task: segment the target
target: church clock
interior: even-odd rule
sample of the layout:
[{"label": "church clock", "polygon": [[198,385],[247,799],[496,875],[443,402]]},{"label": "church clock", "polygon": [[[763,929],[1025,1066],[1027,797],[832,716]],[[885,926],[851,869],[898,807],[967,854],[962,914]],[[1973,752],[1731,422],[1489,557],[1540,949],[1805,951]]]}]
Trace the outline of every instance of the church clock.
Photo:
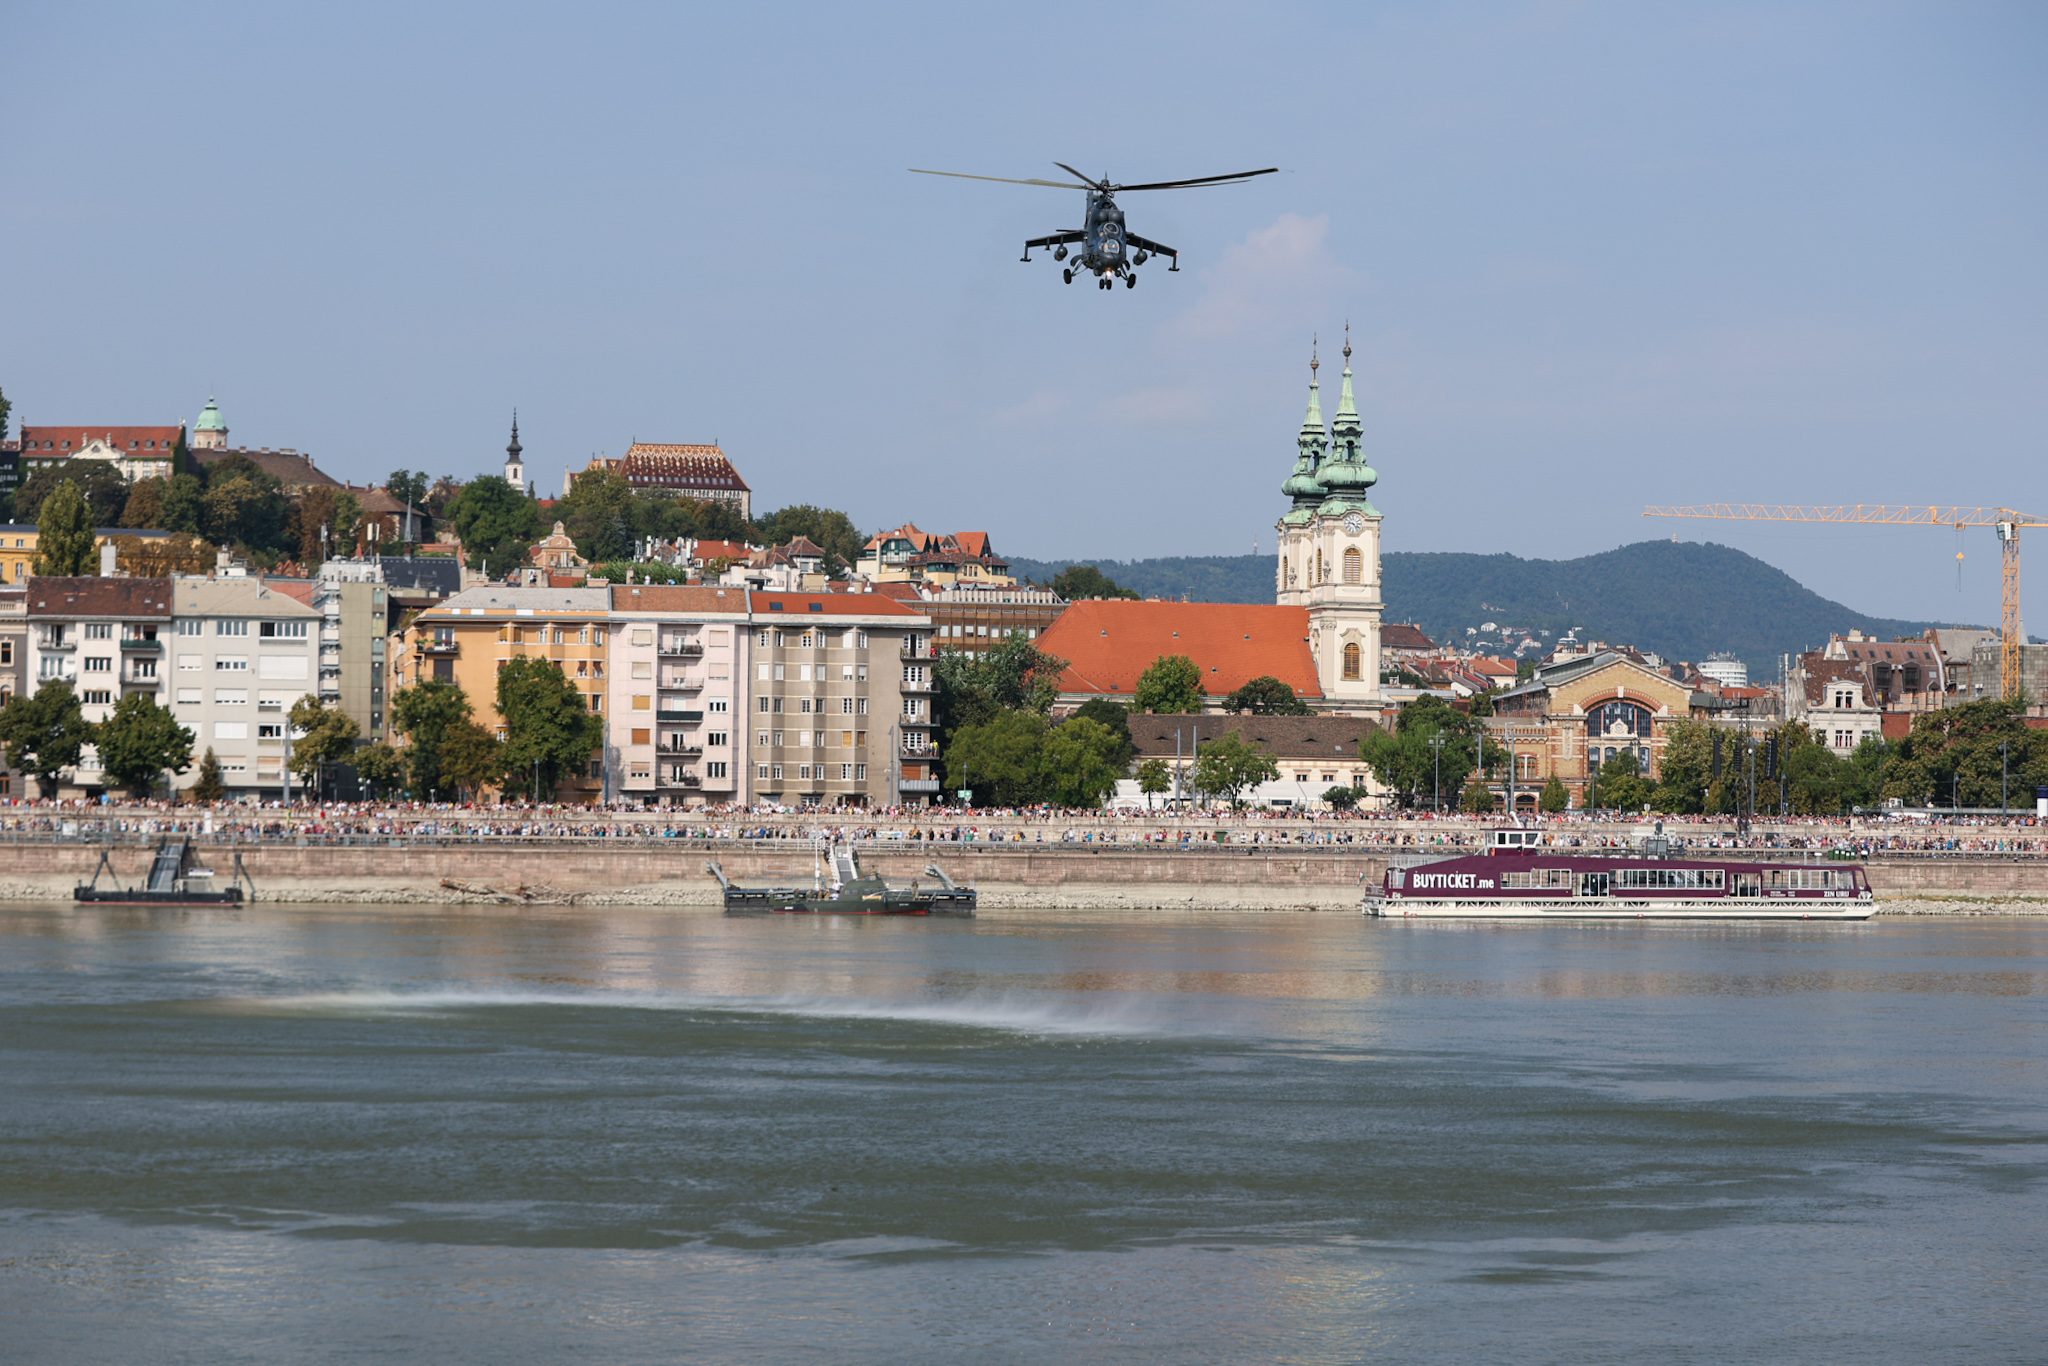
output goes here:
[{"label": "church clock", "polygon": [[1344,531],[1349,535],[1354,537],[1360,534],[1364,525],[1364,520],[1361,514],[1353,511],[1343,519],[1342,526]]}]

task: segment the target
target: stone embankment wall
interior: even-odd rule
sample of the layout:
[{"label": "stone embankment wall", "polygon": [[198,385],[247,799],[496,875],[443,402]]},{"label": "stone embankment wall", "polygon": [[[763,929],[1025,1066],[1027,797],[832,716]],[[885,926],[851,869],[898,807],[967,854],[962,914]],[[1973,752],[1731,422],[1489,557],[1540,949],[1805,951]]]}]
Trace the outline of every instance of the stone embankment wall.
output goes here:
[{"label": "stone embankment wall", "polygon": [[[703,866],[715,859],[734,882],[788,884],[810,880],[811,856],[801,844],[734,844],[679,840],[656,847],[624,842],[411,844],[334,846],[283,844],[199,845],[200,858],[226,886],[238,850],[260,900],[298,902],[442,903],[569,898],[590,903],[714,905],[718,888]],[[955,881],[977,885],[987,908],[1025,907],[1131,909],[1357,909],[1364,885],[1380,880],[1387,852],[1336,848],[1144,848],[1086,845],[880,844],[861,846],[863,867],[893,880],[929,879],[924,867],[935,860]],[[1881,900],[2033,903],[2048,910],[2048,859],[1984,857],[1879,857],[1865,863]],[[81,843],[23,843],[0,846],[0,899],[67,900],[98,864],[101,846]],[[130,844],[113,850],[113,868],[125,886],[142,882],[151,856],[148,847]]]}]

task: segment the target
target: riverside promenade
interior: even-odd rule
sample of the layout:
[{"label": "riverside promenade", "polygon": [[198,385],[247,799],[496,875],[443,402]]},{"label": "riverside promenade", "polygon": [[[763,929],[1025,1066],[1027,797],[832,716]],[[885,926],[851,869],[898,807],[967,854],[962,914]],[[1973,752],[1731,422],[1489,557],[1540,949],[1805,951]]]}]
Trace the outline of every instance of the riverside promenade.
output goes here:
[{"label": "riverside promenade", "polygon": [[[935,810],[893,813],[727,811],[706,813],[390,807],[313,808],[20,807],[0,812],[0,899],[66,900],[107,855],[124,884],[141,880],[154,844],[166,834],[187,834],[224,885],[238,856],[261,901],[394,904],[594,904],[717,905],[717,890],[703,865],[715,859],[735,882],[809,879],[820,840],[850,839],[870,869],[893,879],[920,879],[931,862],[981,890],[984,908],[1353,910],[1391,860],[1412,861],[1471,848],[1502,818],[1201,812],[1006,812]],[[1852,857],[1866,865],[1881,902],[1896,911],[1984,910],[2048,913],[2048,827],[2029,818],[1759,822],[1743,837],[1727,819],[1663,818],[1664,831],[1689,855],[1741,848],[1773,860]],[[1657,821],[1563,815],[1538,823],[1555,848],[1579,850],[1626,847],[1652,832]]]}]

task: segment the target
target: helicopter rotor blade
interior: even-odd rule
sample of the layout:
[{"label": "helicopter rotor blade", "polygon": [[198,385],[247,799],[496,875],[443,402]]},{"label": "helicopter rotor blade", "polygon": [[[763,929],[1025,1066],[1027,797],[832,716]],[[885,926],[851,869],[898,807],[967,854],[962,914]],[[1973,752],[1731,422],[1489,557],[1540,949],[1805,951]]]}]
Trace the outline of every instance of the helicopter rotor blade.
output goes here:
[{"label": "helicopter rotor blade", "polygon": [[1055,161],[1054,164],[1083,181],[1087,183],[1088,187],[1099,191],[1108,187],[1106,181],[1100,182],[1096,181],[1068,165]]},{"label": "helicopter rotor blade", "polygon": [[1009,183],[1069,189],[1090,189],[1091,185],[1075,184],[1038,179],[1020,179],[1004,178],[912,168],[907,168],[913,173],[975,179],[1000,183]]},{"label": "helicopter rotor blade", "polygon": [[1240,183],[1252,177],[1279,172],[1280,167],[1263,169],[1225,175],[1174,181],[1109,187],[1118,192],[1194,187],[1223,184]]}]

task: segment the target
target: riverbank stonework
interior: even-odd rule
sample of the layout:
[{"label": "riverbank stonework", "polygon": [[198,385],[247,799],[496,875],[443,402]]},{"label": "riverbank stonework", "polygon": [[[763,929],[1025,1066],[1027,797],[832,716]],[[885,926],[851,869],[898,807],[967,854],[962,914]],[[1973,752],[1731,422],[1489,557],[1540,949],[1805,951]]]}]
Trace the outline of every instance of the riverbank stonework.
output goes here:
[{"label": "riverbank stonework", "polygon": [[[676,841],[671,844],[551,843],[345,846],[199,843],[199,858],[226,887],[238,852],[260,901],[385,904],[549,904],[715,906],[719,893],[704,864],[715,859],[736,883],[807,883],[812,859],[804,845]],[[1201,910],[1357,910],[1365,887],[1381,880],[1390,852],[1336,847],[1276,848],[933,844],[928,846],[883,842],[862,846],[863,867],[893,880],[930,880],[925,866],[936,861],[954,880],[977,886],[984,909]],[[1877,856],[1865,862],[1884,913],[2048,913],[2048,860]],[[0,850],[0,900],[70,900],[74,886],[91,878],[103,847],[84,843],[24,844]],[[148,847],[128,844],[111,850],[111,867],[124,886],[142,882],[151,856]]]}]

